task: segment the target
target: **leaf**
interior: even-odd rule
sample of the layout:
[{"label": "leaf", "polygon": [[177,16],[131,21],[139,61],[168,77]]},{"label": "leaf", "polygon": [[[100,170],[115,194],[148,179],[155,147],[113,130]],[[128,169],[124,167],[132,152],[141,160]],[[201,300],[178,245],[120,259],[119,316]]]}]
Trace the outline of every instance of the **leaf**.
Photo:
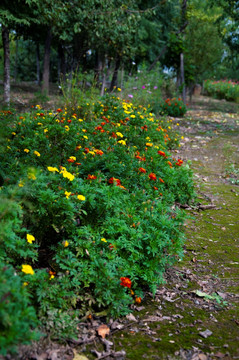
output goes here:
[{"label": "leaf", "polygon": [[77,354],[77,353],[74,349],[74,356],[73,360],[89,360],[85,355]]},{"label": "leaf", "polygon": [[104,340],[105,338],[106,337],[104,336],[109,335],[110,331],[109,327],[107,325],[103,324],[99,326],[97,330],[99,336],[101,336]]}]

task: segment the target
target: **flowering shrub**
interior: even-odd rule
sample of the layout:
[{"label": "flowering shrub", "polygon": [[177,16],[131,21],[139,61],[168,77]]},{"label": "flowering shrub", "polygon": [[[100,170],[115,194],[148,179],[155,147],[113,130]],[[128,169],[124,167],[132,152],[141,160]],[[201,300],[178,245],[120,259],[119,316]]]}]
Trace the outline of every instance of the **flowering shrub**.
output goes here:
[{"label": "flowering shrub", "polygon": [[204,82],[204,89],[208,95],[218,99],[225,99],[229,101],[234,101],[238,103],[239,103],[239,83],[231,80],[222,80],[218,81],[206,80]]},{"label": "flowering shrub", "polygon": [[123,101],[116,97],[104,96],[102,100],[85,106],[72,109],[61,109],[51,112],[38,108],[21,116],[16,115],[14,124],[8,127],[8,135],[4,153],[0,157],[3,181],[1,196],[5,205],[10,198],[13,204],[0,219],[3,240],[0,244],[0,260],[11,263],[30,297],[32,304],[36,308],[38,317],[47,330],[60,336],[73,336],[77,329],[73,320],[80,316],[105,310],[110,316],[126,315],[132,302],[140,303],[147,288],[154,292],[158,284],[162,283],[165,268],[173,264],[182,254],[184,213],[174,206],[174,202],[189,203],[194,195],[192,174],[187,164],[170,154],[171,136],[164,124],[144,107],[136,107],[128,101]]},{"label": "flowering shrub", "polygon": [[181,98],[173,98],[171,99],[167,98],[169,99],[159,101],[159,102],[154,105],[153,110],[156,113],[163,114],[174,117],[180,117],[184,115],[187,111],[187,108]]}]

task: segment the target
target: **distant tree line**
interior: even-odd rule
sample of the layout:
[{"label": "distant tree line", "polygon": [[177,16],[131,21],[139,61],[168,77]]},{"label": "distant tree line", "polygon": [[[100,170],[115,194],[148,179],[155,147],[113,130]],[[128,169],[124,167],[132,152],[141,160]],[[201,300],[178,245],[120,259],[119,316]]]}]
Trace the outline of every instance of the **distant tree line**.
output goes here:
[{"label": "distant tree line", "polygon": [[207,1],[203,0],[129,0],[125,2],[121,0],[11,0],[1,0],[0,9],[0,20],[2,36],[0,44],[0,51],[4,89],[4,100],[5,104],[10,104],[10,79],[21,80],[35,80],[41,86],[41,90],[47,94],[49,90],[49,81],[56,82],[63,81],[75,71],[94,71],[95,81],[101,84],[102,94],[108,79],[110,91],[117,85],[118,71],[123,68],[128,72],[132,72],[144,63],[150,71],[159,64],[173,70],[178,80],[178,85],[184,88],[186,84],[193,84],[216,74],[222,76],[238,77],[239,71],[239,34],[238,27],[239,1],[232,0],[228,1],[224,0]]}]

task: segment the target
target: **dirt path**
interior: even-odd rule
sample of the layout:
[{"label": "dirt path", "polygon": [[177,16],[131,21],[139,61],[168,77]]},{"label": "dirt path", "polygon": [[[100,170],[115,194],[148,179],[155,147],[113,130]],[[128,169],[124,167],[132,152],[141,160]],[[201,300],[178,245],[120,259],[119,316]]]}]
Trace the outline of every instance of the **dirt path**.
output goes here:
[{"label": "dirt path", "polygon": [[[173,119],[172,124],[176,127],[176,123],[181,124],[177,129],[184,138],[180,149],[177,154],[183,159],[188,160],[195,174],[195,182],[198,193],[198,202],[194,209],[186,209],[191,218],[187,221],[186,228],[185,259],[165,274],[166,284],[159,289],[154,299],[148,293],[141,306],[136,307],[134,313],[126,319],[111,324],[111,332],[105,344],[99,342],[78,348],[78,353],[85,356],[89,359],[124,359],[128,360],[149,359],[185,359],[196,360],[219,359],[239,359],[239,215],[238,207],[239,199],[239,172],[238,168],[239,152],[239,115],[235,113],[227,113],[220,111],[209,111],[210,106],[201,98],[193,110],[189,111],[185,119]],[[219,103],[211,101],[211,107],[217,108]]]}]

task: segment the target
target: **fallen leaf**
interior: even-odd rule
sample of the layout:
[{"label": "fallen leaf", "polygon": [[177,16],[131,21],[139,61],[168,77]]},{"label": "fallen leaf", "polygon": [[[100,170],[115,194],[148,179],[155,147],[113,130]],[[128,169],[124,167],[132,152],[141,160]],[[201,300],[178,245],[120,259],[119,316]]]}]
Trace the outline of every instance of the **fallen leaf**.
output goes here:
[{"label": "fallen leaf", "polygon": [[211,331],[207,329],[207,330],[200,332],[199,331],[199,335],[203,337],[204,338],[206,338],[212,335],[212,332]]},{"label": "fallen leaf", "polygon": [[77,354],[77,353],[74,349],[74,356],[73,360],[89,360],[85,355]]},{"label": "fallen leaf", "polygon": [[137,322],[137,320],[133,314],[131,313],[129,314],[127,314],[126,317],[129,321],[133,321]]},{"label": "fallen leaf", "polygon": [[226,354],[220,353],[222,352],[217,352],[217,353],[213,355],[216,357],[221,359],[226,356],[224,355]]},{"label": "fallen leaf", "polygon": [[107,325],[103,324],[99,326],[97,330],[98,335],[102,337],[104,340],[105,338],[106,337],[104,336],[109,335],[110,331],[109,327]]},{"label": "fallen leaf", "polygon": [[198,356],[199,360],[206,360],[209,358],[204,354],[198,354]]}]

